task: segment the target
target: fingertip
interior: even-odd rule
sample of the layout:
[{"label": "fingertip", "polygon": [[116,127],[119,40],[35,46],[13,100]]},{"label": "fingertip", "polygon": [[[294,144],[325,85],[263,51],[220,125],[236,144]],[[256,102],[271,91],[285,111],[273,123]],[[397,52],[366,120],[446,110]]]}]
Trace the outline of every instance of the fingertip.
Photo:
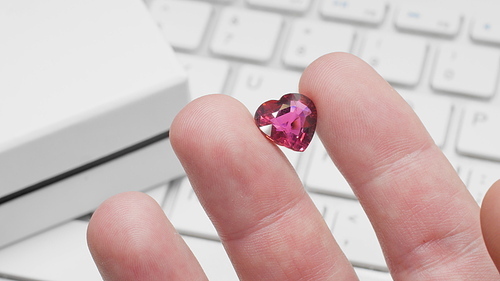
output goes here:
[{"label": "fingertip", "polygon": [[[375,170],[379,167],[392,162],[423,147],[429,147],[433,142],[422,124],[411,108],[389,83],[382,78],[371,66],[356,56],[346,53],[333,53],[322,56],[315,61],[304,71],[300,81],[299,88],[301,93],[308,96],[315,102],[318,113],[318,119],[317,132],[325,147],[346,177],[350,180],[365,182],[372,176],[369,170]],[[367,173],[358,173],[363,168]]]},{"label": "fingertip", "polygon": [[[232,132],[239,127],[257,128],[253,124],[253,119],[245,106],[240,102],[231,96],[220,94],[213,94],[200,97],[192,101],[181,110],[174,119],[171,126],[169,138],[173,149],[180,160],[185,170],[189,174],[191,165],[196,165],[198,161],[192,161],[193,155],[197,155],[199,159],[203,154],[212,152],[206,147],[213,147],[213,144],[219,144],[219,152],[222,153],[229,146],[233,146],[239,136]],[[220,155],[213,155],[210,157],[217,157]]]},{"label": "fingertip", "polygon": [[485,195],[481,208],[481,227],[483,235],[488,251],[496,266],[500,272],[500,180],[496,181]]},{"label": "fingertip", "polygon": [[183,276],[190,276],[195,280],[202,278],[204,274],[196,260],[181,238],[169,222],[161,208],[154,199],[147,195],[139,192],[126,192],[112,197],[105,201],[94,213],[89,223],[87,234],[88,245],[93,258],[104,280],[161,280]]},{"label": "fingertip", "polygon": [[188,143],[193,141],[197,142],[201,141],[199,137],[203,135],[200,129],[213,130],[218,130],[222,132],[221,128],[216,127],[216,124],[210,124],[206,121],[222,119],[220,120],[225,120],[227,115],[223,113],[221,109],[237,112],[248,112],[245,106],[230,96],[221,94],[212,94],[200,97],[187,104],[175,117],[170,128],[170,132],[169,137],[174,150],[185,147]]},{"label": "fingertip", "polygon": [[[116,232],[120,232],[123,226],[122,223],[127,223],[123,219],[130,211],[133,216],[137,215],[129,206],[133,208],[137,207],[140,209],[151,204],[149,201],[150,197],[145,194],[138,192],[126,192],[124,193],[118,194],[104,201],[95,211],[90,219],[87,231],[87,241],[91,252],[100,255],[103,249],[112,250],[111,244],[113,243]],[[128,217],[133,220],[133,217]]]},{"label": "fingertip", "polygon": [[102,203],[93,214],[88,226],[87,235],[88,246],[96,264],[104,280],[131,280],[132,276],[143,275],[139,271],[146,267],[151,267],[148,261],[144,261],[135,260],[133,256],[140,256],[142,252],[147,253],[151,253],[151,251],[146,243],[152,243],[155,239],[150,235],[157,231],[151,230],[153,221],[151,217],[157,218],[160,215],[153,199],[146,195],[138,192],[127,192],[113,196]]}]

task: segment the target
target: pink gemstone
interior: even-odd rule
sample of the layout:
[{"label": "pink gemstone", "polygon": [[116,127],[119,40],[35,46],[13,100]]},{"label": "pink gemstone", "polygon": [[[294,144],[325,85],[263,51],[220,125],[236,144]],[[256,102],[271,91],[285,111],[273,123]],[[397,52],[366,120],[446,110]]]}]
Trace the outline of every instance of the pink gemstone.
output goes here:
[{"label": "pink gemstone", "polygon": [[268,139],[279,145],[284,146],[293,150],[302,152],[307,148],[311,141],[315,131],[316,126],[317,114],[314,103],[306,96],[299,94],[285,94],[279,101],[271,100],[264,103],[258,108],[255,114],[254,119],[257,125]]}]

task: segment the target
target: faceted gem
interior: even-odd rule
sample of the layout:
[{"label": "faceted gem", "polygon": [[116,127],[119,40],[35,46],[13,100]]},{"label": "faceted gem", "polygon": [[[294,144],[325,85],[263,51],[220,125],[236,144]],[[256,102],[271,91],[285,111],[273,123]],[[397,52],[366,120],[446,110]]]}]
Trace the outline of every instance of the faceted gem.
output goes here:
[{"label": "faceted gem", "polygon": [[293,93],[282,96],[280,100],[271,100],[264,103],[257,109],[254,118],[256,124],[261,130],[266,137],[275,143],[293,150],[301,152],[307,148],[311,141],[315,131],[317,119],[317,114],[315,105],[309,98],[301,94]]}]

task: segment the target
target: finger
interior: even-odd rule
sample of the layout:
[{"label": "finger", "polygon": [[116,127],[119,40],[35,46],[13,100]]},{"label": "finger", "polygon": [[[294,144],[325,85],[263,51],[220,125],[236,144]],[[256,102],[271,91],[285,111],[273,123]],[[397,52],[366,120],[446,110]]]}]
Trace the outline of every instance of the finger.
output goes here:
[{"label": "finger", "polygon": [[437,280],[445,276],[450,280],[472,280],[479,275],[488,281],[493,276],[499,278],[488,257],[481,236],[479,222],[479,209],[447,160],[433,142],[421,123],[406,102],[367,64],[351,55],[338,53],[322,57],[307,68],[301,79],[300,92],[308,96],[315,102],[318,112],[318,133],[330,155],[350,184],[372,222],[385,254],[388,265],[395,279],[408,280]]},{"label": "finger", "polygon": [[500,181],[497,181],[489,190],[485,196],[482,203],[481,212],[481,224],[483,236],[489,253],[495,264],[498,270],[500,270]]},{"label": "finger", "polygon": [[95,211],[88,226],[87,237],[89,248],[99,270],[104,280],[118,280],[122,281],[133,280],[207,280],[199,264],[180,236],[169,222],[158,204],[150,197],[144,194],[136,192],[130,192],[117,195],[107,200]]},{"label": "finger", "polygon": [[214,95],[204,97],[191,103],[181,111],[172,124],[170,134],[172,145],[184,167],[196,193],[208,214],[211,218],[239,276],[243,280],[324,280],[332,277],[338,280],[356,280],[353,269],[336,244],[326,224],[303,188],[299,179],[281,151],[264,137],[254,123],[253,118],[242,104],[228,96]]}]

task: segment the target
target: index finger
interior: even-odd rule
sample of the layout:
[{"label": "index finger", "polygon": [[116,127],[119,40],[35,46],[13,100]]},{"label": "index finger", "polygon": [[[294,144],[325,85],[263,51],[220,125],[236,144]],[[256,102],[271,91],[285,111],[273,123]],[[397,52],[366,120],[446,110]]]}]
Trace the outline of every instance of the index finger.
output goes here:
[{"label": "index finger", "polygon": [[307,195],[295,171],[281,151],[272,143],[263,136],[245,106],[229,96],[219,95],[209,95],[196,100],[187,105],[176,117],[171,127],[170,135],[172,145],[183,166],[200,201],[215,227],[240,279],[247,280],[357,280],[354,270],[335,242],[321,215]]},{"label": "index finger", "polygon": [[318,133],[328,152],[355,192],[372,223],[382,246],[389,267],[395,279],[410,280],[436,280],[446,275],[447,280],[481,278],[488,280],[499,276],[486,252],[479,225],[479,209],[450,164],[432,140],[413,111],[391,86],[387,83],[367,64],[351,55],[338,53],[324,56],[308,67],[301,78],[300,92],[308,96],[315,102],[318,112]]}]

